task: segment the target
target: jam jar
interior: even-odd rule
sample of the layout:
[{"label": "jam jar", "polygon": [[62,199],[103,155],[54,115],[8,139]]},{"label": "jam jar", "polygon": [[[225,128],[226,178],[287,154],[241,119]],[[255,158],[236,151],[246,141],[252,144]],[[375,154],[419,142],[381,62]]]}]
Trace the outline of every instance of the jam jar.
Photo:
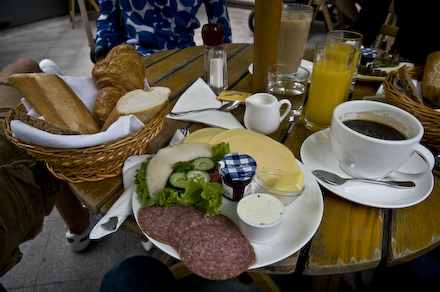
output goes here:
[{"label": "jam jar", "polygon": [[251,190],[251,184],[252,178],[256,171],[257,165],[255,160],[251,157],[245,154],[241,153],[232,153],[224,156],[219,162],[219,173],[222,179],[222,185],[226,192],[224,196],[232,200],[237,201],[243,197],[249,195]]}]

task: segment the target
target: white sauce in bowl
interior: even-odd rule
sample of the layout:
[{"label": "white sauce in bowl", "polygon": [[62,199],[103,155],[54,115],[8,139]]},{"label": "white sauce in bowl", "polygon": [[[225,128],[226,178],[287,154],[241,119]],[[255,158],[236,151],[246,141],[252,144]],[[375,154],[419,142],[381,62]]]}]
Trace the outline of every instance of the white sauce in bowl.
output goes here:
[{"label": "white sauce in bowl", "polygon": [[283,204],[276,198],[270,195],[261,193],[262,194],[253,194],[245,197],[240,200],[238,208],[238,212],[242,219],[252,224],[259,225],[269,225],[273,224],[277,222],[282,218],[284,210]]}]

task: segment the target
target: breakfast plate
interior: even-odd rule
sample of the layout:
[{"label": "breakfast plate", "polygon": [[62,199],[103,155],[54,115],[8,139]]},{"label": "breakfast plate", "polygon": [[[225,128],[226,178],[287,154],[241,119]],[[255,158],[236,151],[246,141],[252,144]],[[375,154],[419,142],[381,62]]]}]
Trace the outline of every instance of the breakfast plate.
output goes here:
[{"label": "breakfast plate", "polygon": [[[256,259],[250,269],[253,269],[270,265],[284,259],[298,251],[310,240],[317,230],[320,224],[323,214],[323,202],[322,193],[318,184],[313,175],[302,163],[297,160],[298,168],[305,173],[305,190],[299,198],[285,208],[285,218],[279,234],[273,241],[265,244],[260,244],[252,243],[256,255]],[[236,210],[237,202],[223,197],[223,202],[219,209],[223,214],[230,218],[239,226]],[[144,233],[145,236],[158,248],[169,255],[179,260],[181,259],[178,253],[172,246],[160,242],[150,237]],[[136,221],[139,227],[138,214],[138,210],[142,207],[142,203],[135,190],[133,193],[132,201],[133,213]]]},{"label": "breakfast plate", "polygon": [[[345,184],[337,186],[331,185],[318,179],[318,182],[324,187],[339,196],[353,202],[368,206],[382,208],[402,208],[412,206],[421,202],[429,196],[434,186],[434,179],[431,173],[414,180],[416,187],[411,189],[400,189],[384,186],[362,182],[349,182]],[[330,134],[330,129],[326,129],[315,133],[308,137],[301,146],[300,152],[302,160],[305,166],[311,171],[320,169],[332,172],[342,177],[352,177],[342,170],[333,154],[331,145]],[[418,156],[414,156],[405,164],[400,169],[406,171],[413,168],[422,161]]]}]

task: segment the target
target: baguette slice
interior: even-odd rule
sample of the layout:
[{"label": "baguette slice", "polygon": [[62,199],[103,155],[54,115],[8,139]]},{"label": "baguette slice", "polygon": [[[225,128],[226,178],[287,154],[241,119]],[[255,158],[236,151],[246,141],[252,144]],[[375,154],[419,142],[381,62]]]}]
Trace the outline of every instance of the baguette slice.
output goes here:
[{"label": "baguette slice", "polygon": [[14,86],[23,96],[40,116],[44,116],[45,120],[63,127],[85,134],[90,134],[99,132],[101,128],[98,122],[93,115],[84,104],[66,83],[61,78],[54,74],[38,73],[30,73],[26,74],[15,74],[9,77]]},{"label": "baguette slice", "polygon": [[171,93],[170,88],[157,86],[149,88],[146,90],[139,89],[131,91],[121,97],[105,122],[102,131],[104,131],[121,116],[133,114],[141,121],[146,124],[152,120],[160,111]]},{"label": "baguette slice", "polygon": [[440,51],[436,51],[428,55],[424,70],[423,77],[423,81],[422,92],[424,97],[433,105],[440,106]]}]

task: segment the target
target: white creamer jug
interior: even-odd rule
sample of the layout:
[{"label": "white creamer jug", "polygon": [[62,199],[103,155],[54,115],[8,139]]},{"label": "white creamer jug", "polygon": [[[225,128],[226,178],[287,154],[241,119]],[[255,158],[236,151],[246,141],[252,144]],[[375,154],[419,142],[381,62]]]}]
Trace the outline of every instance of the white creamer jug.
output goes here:
[{"label": "white creamer jug", "polygon": [[[244,123],[247,129],[267,135],[275,132],[278,128],[281,122],[291,110],[291,103],[289,100],[285,99],[278,101],[274,95],[267,93],[256,93],[245,99],[245,105],[246,107],[244,115]],[[280,116],[280,110],[284,103],[287,107],[283,115]]]}]

